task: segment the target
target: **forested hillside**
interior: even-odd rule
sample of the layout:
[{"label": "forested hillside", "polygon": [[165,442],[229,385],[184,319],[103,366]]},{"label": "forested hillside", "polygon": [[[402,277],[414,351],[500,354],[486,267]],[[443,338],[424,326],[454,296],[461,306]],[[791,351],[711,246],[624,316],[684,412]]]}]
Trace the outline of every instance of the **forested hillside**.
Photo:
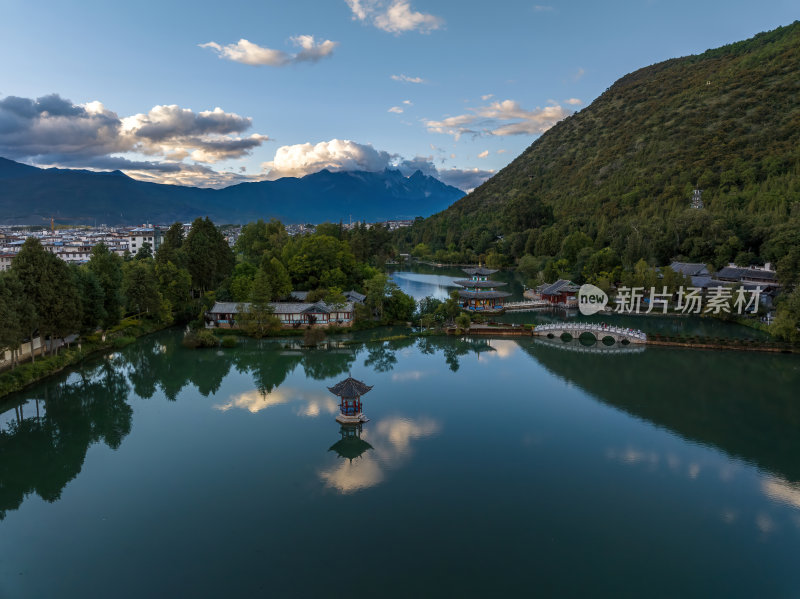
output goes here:
[{"label": "forested hillside", "polygon": [[[397,241],[408,250],[417,246],[417,254],[434,254],[453,261],[472,261],[483,255],[497,265],[510,265],[524,257],[539,268],[558,263],[558,272],[580,281],[599,271],[621,266],[629,268],[642,258],[653,265],[681,259],[721,265],[734,260],[739,263],[782,262],[784,273],[800,271],[800,50],[800,21],[700,55],[673,59],[638,70],[618,80],[591,105],[554,126],[502,171],[453,206],[400,233]],[[689,207],[694,188],[703,189],[704,209]]]}]

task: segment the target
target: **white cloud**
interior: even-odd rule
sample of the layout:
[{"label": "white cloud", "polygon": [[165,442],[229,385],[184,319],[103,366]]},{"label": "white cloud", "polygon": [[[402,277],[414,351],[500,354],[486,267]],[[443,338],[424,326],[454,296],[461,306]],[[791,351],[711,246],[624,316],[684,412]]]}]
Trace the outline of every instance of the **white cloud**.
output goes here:
[{"label": "white cloud", "polygon": [[507,152],[507,149],[498,149],[497,152],[497,154],[503,154]]},{"label": "white cloud", "polygon": [[403,74],[398,75],[391,75],[391,79],[401,82],[406,83],[410,83],[419,84],[426,83],[425,79],[418,77],[413,77]]},{"label": "white cloud", "polygon": [[397,114],[401,114],[404,112],[403,108],[402,108],[398,106],[392,106],[388,111],[388,112]]},{"label": "white cloud", "polygon": [[489,153],[489,151],[488,150],[484,150],[484,151],[478,154],[477,157],[482,159],[488,157]]},{"label": "white cloud", "polygon": [[565,103],[573,106],[580,105],[583,103],[580,99],[576,98],[572,98],[565,100]]},{"label": "white cloud", "polygon": [[524,134],[539,135],[570,114],[570,111],[558,105],[547,106],[530,110],[523,109],[518,102],[511,100],[495,101],[487,106],[470,109],[472,113],[448,117],[439,121],[429,120],[425,124],[429,132],[453,135],[456,141],[463,135],[470,134],[476,137],[487,135],[503,136]]},{"label": "white cloud", "polygon": [[585,70],[581,67],[577,69],[577,70],[573,76],[573,80],[576,81],[580,80],[585,74]]},{"label": "white cloud", "polygon": [[486,94],[481,96],[481,100],[483,101],[487,101],[493,97],[494,97],[494,94]]},{"label": "white cloud", "polygon": [[262,164],[266,179],[273,180],[283,177],[301,177],[326,169],[333,172],[350,171],[360,171],[379,172],[387,168],[399,170],[404,176],[409,176],[419,170],[425,175],[434,177],[445,183],[466,191],[471,190],[494,174],[494,170],[468,169],[437,169],[434,163],[434,155],[419,156],[409,159],[385,151],[377,150],[371,145],[348,140],[333,139],[315,144],[307,143],[279,147],[273,160]]},{"label": "white cloud", "polygon": [[272,66],[279,67],[302,62],[315,62],[332,54],[338,43],[327,39],[318,43],[312,35],[299,35],[291,38],[292,43],[300,49],[297,53],[293,54],[260,46],[245,39],[241,39],[236,43],[223,46],[215,42],[209,42],[198,45],[202,48],[208,48],[214,50],[221,58],[253,66]]},{"label": "white cloud", "polygon": [[413,103],[409,100],[403,100],[402,103],[409,106],[413,105]]},{"label": "white cloud", "polygon": [[419,12],[412,9],[408,0],[345,0],[353,14],[353,19],[370,23],[379,29],[396,34],[412,31],[417,31],[421,33],[427,33],[440,28],[443,24],[443,20],[439,17],[426,13]]},{"label": "white cloud", "polygon": [[[243,177],[229,173],[217,173],[202,165],[183,163],[187,158],[196,162],[209,163],[245,156],[268,140],[268,136],[259,134],[240,136],[252,126],[252,119],[224,111],[220,108],[199,112],[173,105],[158,105],[146,112],[122,118],[96,100],[79,106],[53,93],[35,100],[10,96],[0,100],[0,155],[44,166],[59,166],[108,170],[121,169],[138,178],[168,182],[183,182],[189,180],[194,184],[215,185]],[[137,154],[147,156],[146,160],[131,158]]]},{"label": "white cloud", "polygon": [[494,170],[484,170],[476,168],[468,169],[463,169],[452,168],[448,169],[439,169],[436,175],[438,179],[447,184],[462,190],[468,193],[493,176],[495,172]]},{"label": "white cloud", "polygon": [[306,143],[279,147],[273,160],[261,165],[268,171],[268,179],[276,179],[282,177],[301,177],[325,169],[332,171],[350,171],[354,170],[379,171],[389,166],[393,156],[386,152],[375,150],[370,144],[362,144],[348,140],[334,139],[316,144]]}]

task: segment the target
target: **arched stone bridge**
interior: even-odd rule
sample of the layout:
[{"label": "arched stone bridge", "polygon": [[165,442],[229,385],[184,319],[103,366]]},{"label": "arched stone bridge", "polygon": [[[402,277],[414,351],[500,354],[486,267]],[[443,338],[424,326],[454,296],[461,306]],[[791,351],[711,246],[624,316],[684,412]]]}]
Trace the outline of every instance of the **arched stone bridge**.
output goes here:
[{"label": "arched stone bridge", "polygon": [[566,333],[576,339],[586,333],[593,335],[598,342],[610,336],[617,343],[627,342],[641,344],[647,343],[647,335],[640,330],[592,323],[574,322],[559,323],[538,325],[533,330],[533,335],[560,337]]}]

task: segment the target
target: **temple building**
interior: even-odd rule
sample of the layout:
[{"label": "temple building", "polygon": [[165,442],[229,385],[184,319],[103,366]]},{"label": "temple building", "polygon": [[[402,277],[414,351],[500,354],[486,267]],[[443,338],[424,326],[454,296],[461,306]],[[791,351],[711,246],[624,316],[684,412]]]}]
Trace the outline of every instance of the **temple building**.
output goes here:
[{"label": "temple building", "polygon": [[328,451],[333,451],[340,457],[347,459],[351,462],[367,451],[374,448],[367,441],[361,438],[362,426],[360,423],[356,425],[341,425],[340,430],[341,439],[332,445]]},{"label": "temple building", "polygon": [[467,280],[457,280],[453,282],[465,288],[458,291],[462,307],[469,311],[498,311],[502,309],[506,297],[512,294],[496,290],[497,287],[506,286],[505,282],[491,281],[487,278],[498,271],[479,267],[462,270],[471,277]]},{"label": "temple building", "polygon": [[340,413],[336,416],[336,420],[342,424],[356,424],[369,421],[364,415],[362,409],[361,397],[373,388],[360,381],[350,377],[338,383],[332,387],[328,387],[329,391],[340,398]]},{"label": "temple building", "polygon": [[533,299],[538,300],[544,300],[548,302],[553,306],[572,308],[577,308],[577,297],[580,287],[568,280],[560,279],[554,283],[542,285],[536,288]]}]

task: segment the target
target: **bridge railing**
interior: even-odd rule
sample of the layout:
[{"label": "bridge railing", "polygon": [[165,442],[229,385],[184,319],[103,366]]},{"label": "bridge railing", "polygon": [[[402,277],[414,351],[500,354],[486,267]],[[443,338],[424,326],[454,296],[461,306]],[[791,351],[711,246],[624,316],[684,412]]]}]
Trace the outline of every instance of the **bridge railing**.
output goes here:
[{"label": "bridge railing", "polygon": [[[537,325],[534,330],[538,331],[580,332],[579,333],[587,332],[613,334],[621,335],[630,338],[642,340],[646,340],[647,336],[643,331],[635,329],[621,327],[596,324],[592,323],[576,324],[563,323],[561,324],[547,324]],[[602,338],[598,335],[595,336]]]}]

